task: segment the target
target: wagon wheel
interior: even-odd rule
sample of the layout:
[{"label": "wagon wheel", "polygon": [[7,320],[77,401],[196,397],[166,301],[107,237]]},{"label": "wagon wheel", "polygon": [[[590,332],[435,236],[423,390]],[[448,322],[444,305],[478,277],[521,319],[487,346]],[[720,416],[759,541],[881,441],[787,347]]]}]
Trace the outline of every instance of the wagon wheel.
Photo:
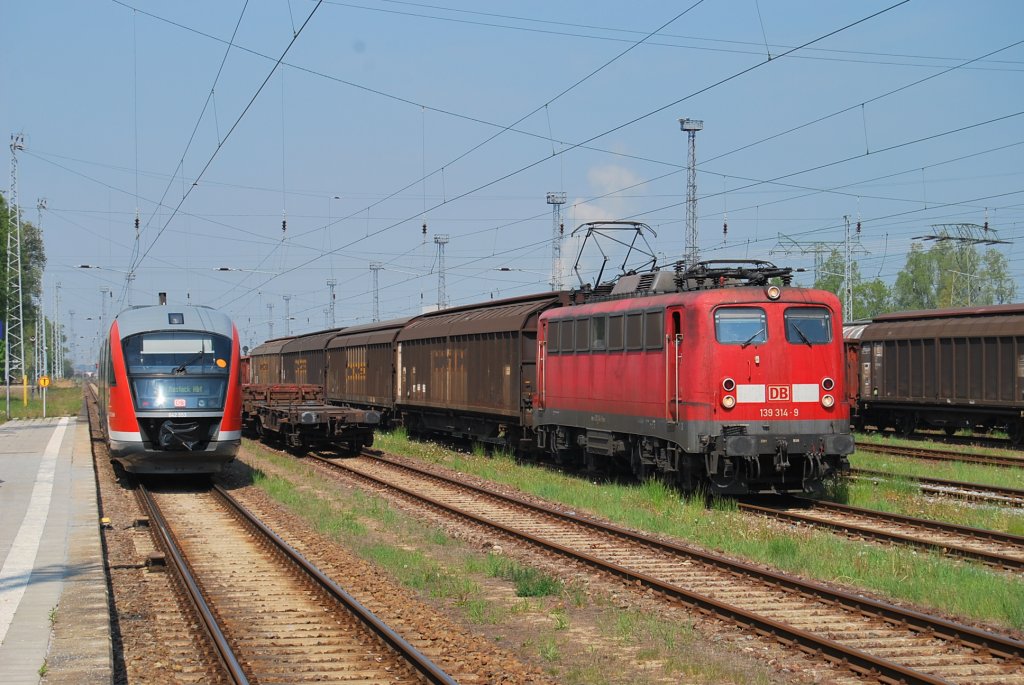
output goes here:
[{"label": "wagon wheel", "polygon": [[955,426],[952,426],[948,425],[943,428],[945,435],[949,437],[953,437],[956,433],[959,427]]},{"label": "wagon wheel", "polygon": [[897,434],[903,437],[909,437],[914,433],[917,423],[916,417],[912,414],[906,414],[899,416],[896,422],[896,430]]},{"label": "wagon wheel", "polygon": [[1012,444],[1016,447],[1024,446],[1024,421],[1018,420],[1010,422],[1007,428],[1009,437]]}]

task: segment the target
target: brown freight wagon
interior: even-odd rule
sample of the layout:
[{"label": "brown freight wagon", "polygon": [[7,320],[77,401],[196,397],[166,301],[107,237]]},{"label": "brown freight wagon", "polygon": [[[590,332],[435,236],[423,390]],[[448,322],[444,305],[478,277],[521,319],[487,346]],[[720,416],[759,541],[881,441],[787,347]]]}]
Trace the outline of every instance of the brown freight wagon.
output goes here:
[{"label": "brown freight wagon", "polygon": [[865,423],[881,428],[892,427],[902,434],[909,434],[919,427],[938,427],[952,433],[959,428],[1004,429],[1016,443],[1024,440],[1024,303],[890,314],[877,317],[860,335],[860,409]]},{"label": "brown freight wagon", "polygon": [[281,382],[300,385],[307,384],[323,386],[326,365],[325,348],[327,341],[339,333],[340,329],[333,329],[328,331],[295,337],[283,345],[280,351],[282,374]]},{"label": "brown freight wagon", "polygon": [[253,348],[249,354],[250,362],[250,378],[243,379],[243,383],[248,383],[260,385],[281,383],[283,378],[280,353],[284,345],[294,339],[292,336],[269,340]]},{"label": "brown freight wagon", "polygon": [[531,451],[532,445],[532,400],[536,387],[536,336],[538,315],[548,308],[565,304],[568,296],[563,293],[545,293],[449,309],[423,315],[408,322],[396,338],[396,406],[411,433],[436,433]]},{"label": "brown freight wagon", "polygon": [[861,388],[860,375],[860,355],[861,337],[870,322],[852,322],[843,324],[844,348],[844,371],[846,400],[850,407],[851,415],[851,425],[858,430],[864,430],[863,418],[860,414],[860,392]]},{"label": "brown freight wagon", "polygon": [[382,425],[388,425],[395,417],[395,339],[403,327],[412,317],[350,327],[336,333],[326,344],[327,375],[325,381],[325,396],[328,403],[372,409],[380,412]]}]

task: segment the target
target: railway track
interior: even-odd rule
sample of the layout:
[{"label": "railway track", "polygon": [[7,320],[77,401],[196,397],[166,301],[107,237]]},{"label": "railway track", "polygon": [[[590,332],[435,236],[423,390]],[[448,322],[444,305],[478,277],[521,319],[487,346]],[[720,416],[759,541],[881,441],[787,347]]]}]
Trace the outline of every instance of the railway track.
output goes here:
[{"label": "railway track", "polygon": [[901,479],[917,483],[924,494],[947,497],[1014,507],[1024,507],[1024,490],[959,481],[936,479],[864,469],[851,469],[850,475],[859,478],[886,480]]},{"label": "railway track", "polygon": [[199,491],[176,489],[150,490],[140,485],[139,491],[167,555],[180,576],[215,647],[231,683],[309,682],[456,683],[453,679],[298,554],[217,486]]},{"label": "railway track", "polygon": [[707,613],[729,619],[783,643],[824,658],[874,680],[892,683],[1024,683],[1024,642],[808,582],[589,519],[559,507],[542,506],[380,457],[338,461],[313,457],[332,468],[448,515],[496,530],[549,551],[626,579],[631,583],[653,589]]},{"label": "railway track", "polygon": [[958,450],[949,450],[918,447],[879,445],[860,442],[857,446],[857,450],[871,453],[887,454],[938,461],[951,461],[1012,468],[1024,468],[1024,458],[996,455],[982,455],[966,453]]},{"label": "railway track", "polygon": [[866,538],[936,550],[941,553],[975,560],[1004,569],[1017,570],[1024,568],[1024,537],[981,529],[833,503],[798,499],[795,507],[762,506],[749,503],[739,503],[740,510],[797,524],[826,528],[843,532],[853,537]]}]

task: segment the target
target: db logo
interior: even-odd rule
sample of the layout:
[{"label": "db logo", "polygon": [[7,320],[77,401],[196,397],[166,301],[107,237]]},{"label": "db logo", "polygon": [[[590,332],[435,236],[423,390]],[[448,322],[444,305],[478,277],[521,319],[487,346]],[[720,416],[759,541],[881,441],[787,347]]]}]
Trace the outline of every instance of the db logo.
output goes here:
[{"label": "db logo", "polygon": [[770,385],[767,387],[768,391],[768,401],[791,401],[791,387],[787,385]]},{"label": "db logo", "polygon": [[175,399],[174,402],[174,406],[177,408],[182,408],[186,407],[186,400],[184,399]]}]

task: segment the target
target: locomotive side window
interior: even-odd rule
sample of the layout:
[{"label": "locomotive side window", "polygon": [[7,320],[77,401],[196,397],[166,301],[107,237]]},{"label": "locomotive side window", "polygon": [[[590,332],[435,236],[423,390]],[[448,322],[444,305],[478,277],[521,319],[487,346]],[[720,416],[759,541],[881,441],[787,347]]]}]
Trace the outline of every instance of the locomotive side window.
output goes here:
[{"label": "locomotive side window", "polygon": [[601,350],[605,350],[607,346],[607,334],[606,327],[607,319],[603,316],[599,316],[591,319],[591,349],[596,351]]},{"label": "locomotive side window", "polygon": [[661,310],[646,311],[644,315],[645,323],[644,329],[645,333],[645,349],[661,349],[663,345],[663,324],[664,312]]},{"label": "locomotive side window", "polygon": [[811,345],[831,343],[832,337],[831,315],[828,309],[821,307],[804,307],[800,308],[790,308],[785,311],[784,316],[787,341],[791,343]]},{"label": "locomotive side window", "polygon": [[559,349],[559,333],[561,326],[561,322],[554,320],[549,320],[547,326],[547,353],[550,354],[558,353]]},{"label": "locomotive side window", "polygon": [[643,315],[640,311],[636,313],[630,313],[626,315],[626,350],[639,350],[643,349],[644,340],[643,339]]},{"label": "locomotive side window", "polygon": [[575,320],[576,351],[589,351],[589,333],[590,319],[584,318]]},{"label": "locomotive side window", "polygon": [[767,322],[766,315],[763,309],[755,307],[729,307],[717,309],[714,314],[716,337],[718,343],[747,345],[767,342]]},{"label": "locomotive side window", "polygon": [[563,320],[560,324],[560,338],[559,351],[572,353],[574,342],[574,320]]},{"label": "locomotive side window", "polygon": [[624,346],[624,324],[622,315],[610,315],[608,318],[608,349],[611,351],[621,351]]}]

